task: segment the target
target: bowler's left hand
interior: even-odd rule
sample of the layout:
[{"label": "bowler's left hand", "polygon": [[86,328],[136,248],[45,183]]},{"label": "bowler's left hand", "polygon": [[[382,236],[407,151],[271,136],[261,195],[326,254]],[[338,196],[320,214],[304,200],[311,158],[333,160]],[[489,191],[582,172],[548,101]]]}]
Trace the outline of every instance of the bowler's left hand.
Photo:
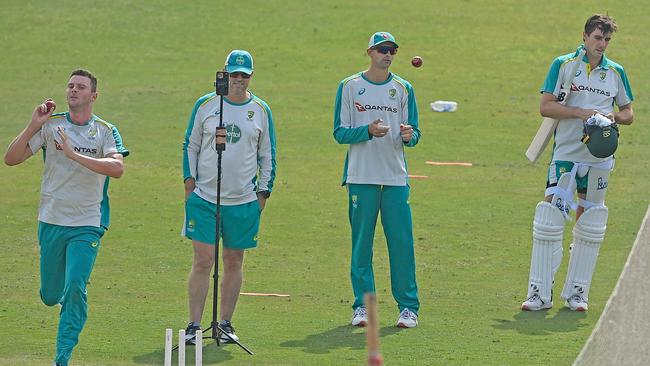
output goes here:
[{"label": "bowler's left hand", "polygon": [[57,142],[61,148],[64,153],[69,159],[74,160],[76,153],[71,147],[67,139],[67,137],[65,133],[63,128],[59,127],[58,126],[57,133],[59,137],[60,141],[61,142]]}]

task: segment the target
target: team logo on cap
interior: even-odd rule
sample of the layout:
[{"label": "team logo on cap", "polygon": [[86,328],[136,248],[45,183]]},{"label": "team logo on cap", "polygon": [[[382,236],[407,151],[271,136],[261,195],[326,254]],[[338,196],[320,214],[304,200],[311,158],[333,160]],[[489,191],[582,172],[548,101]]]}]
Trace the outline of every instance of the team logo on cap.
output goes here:
[{"label": "team logo on cap", "polygon": [[253,111],[247,111],[247,116],[248,120],[252,120],[254,116],[255,112]]},{"label": "team logo on cap", "polygon": [[242,65],[246,62],[245,61],[244,57],[240,55],[240,56],[237,57],[235,61],[237,65]]},{"label": "team logo on cap", "polygon": [[385,33],[383,33],[381,34],[382,38],[387,39],[390,37]]},{"label": "team logo on cap", "polygon": [[391,99],[394,99],[396,94],[396,90],[395,88],[391,88],[389,91],[389,95]]},{"label": "team logo on cap", "polygon": [[235,124],[231,124],[226,126],[226,142],[229,143],[236,143],[240,140],[241,136],[241,132],[240,128],[236,125]]}]

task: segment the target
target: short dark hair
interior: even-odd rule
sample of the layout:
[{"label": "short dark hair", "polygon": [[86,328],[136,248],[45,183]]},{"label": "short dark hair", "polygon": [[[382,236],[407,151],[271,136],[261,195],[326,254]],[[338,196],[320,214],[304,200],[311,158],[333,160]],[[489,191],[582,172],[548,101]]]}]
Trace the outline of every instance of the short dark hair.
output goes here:
[{"label": "short dark hair", "polygon": [[88,77],[91,81],[91,90],[92,92],[96,92],[97,88],[97,79],[90,71],[83,69],[77,69],[72,72],[70,76],[71,77],[76,75],[81,76]]},{"label": "short dark hair", "polygon": [[587,21],[584,28],[584,32],[588,35],[592,33],[596,28],[600,29],[604,33],[612,33],[617,31],[617,25],[614,19],[607,15],[597,14],[593,14]]}]

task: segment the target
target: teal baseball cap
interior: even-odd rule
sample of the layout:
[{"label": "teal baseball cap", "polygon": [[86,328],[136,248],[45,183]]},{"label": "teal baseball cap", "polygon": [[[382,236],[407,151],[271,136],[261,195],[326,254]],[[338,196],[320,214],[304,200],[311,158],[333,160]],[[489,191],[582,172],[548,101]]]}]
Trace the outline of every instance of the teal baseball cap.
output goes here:
[{"label": "teal baseball cap", "polygon": [[369,42],[368,48],[371,48],[385,42],[390,42],[394,43],[396,48],[399,47],[393,35],[387,32],[376,32],[370,37]]},{"label": "teal baseball cap", "polygon": [[250,53],[244,50],[234,50],[227,56],[226,63],[226,70],[228,73],[241,72],[245,73],[249,75],[253,73],[253,61],[252,57]]}]

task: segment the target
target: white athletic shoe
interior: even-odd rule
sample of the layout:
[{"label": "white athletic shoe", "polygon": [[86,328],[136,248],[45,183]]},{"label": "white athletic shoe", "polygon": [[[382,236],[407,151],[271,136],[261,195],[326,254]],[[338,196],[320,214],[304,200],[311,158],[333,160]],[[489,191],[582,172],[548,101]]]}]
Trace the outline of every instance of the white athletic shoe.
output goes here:
[{"label": "white athletic shoe", "polygon": [[[226,344],[229,343],[236,343],[233,341],[239,341],[238,337],[235,333],[235,331],[230,321],[226,320],[219,321],[219,327],[225,332],[218,331],[219,342]],[[223,333],[227,333],[227,335]]]},{"label": "white athletic shoe", "polygon": [[583,312],[587,310],[588,310],[588,305],[585,299],[582,295],[578,294],[575,294],[566,300],[566,306],[570,308],[571,310],[576,311]]},{"label": "white athletic shoe", "polygon": [[367,325],[368,321],[367,315],[367,311],[365,306],[359,306],[354,310],[353,315],[351,321],[351,325],[355,326],[364,327]]},{"label": "white athletic shoe", "polygon": [[399,315],[396,326],[402,328],[412,328],[417,326],[418,322],[418,315],[407,308],[404,308]]},{"label": "white athletic shoe", "polygon": [[522,310],[531,311],[536,311],[544,309],[550,309],[553,305],[552,301],[548,302],[543,302],[538,293],[535,293],[522,303],[521,308]]}]

